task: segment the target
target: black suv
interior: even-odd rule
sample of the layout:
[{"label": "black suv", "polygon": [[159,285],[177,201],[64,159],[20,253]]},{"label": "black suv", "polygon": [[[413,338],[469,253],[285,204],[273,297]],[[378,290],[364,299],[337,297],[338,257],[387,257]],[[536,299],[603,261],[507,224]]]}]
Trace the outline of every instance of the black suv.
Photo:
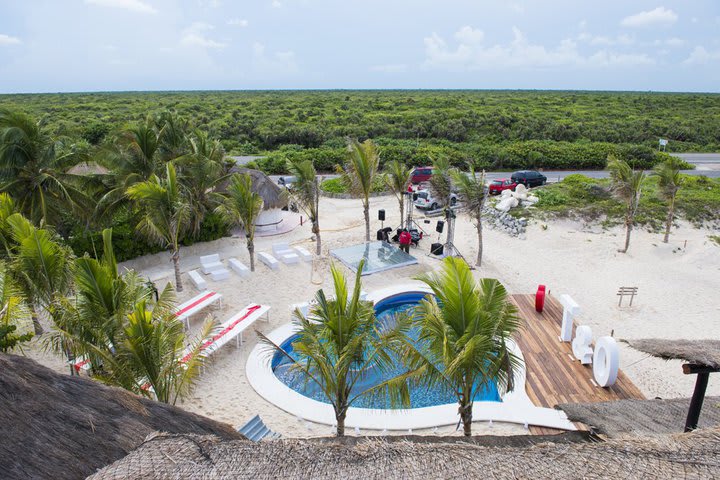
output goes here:
[{"label": "black suv", "polygon": [[518,184],[522,184],[527,187],[534,187],[543,185],[547,182],[547,177],[536,171],[526,170],[514,172],[511,176],[511,180]]}]

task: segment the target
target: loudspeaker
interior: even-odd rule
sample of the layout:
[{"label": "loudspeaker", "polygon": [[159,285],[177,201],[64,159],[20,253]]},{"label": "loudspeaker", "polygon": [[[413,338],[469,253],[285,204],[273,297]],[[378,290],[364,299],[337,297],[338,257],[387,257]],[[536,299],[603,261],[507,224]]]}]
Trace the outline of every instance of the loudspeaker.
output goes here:
[{"label": "loudspeaker", "polygon": [[436,232],[438,233],[442,233],[444,228],[444,221],[440,220],[437,223],[436,228]]},{"label": "loudspeaker", "polygon": [[385,229],[381,229],[377,231],[376,235],[376,239],[379,241],[387,241],[387,234],[385,231]]},{"label": "loudspeaker", "polygon": [[444,248],[443,244],[439,243],[433,243],[431,246],[431,251],[430,249],[431,254],[439,256],[442,256],[444,252]]},{"label": "loudspeaker", "polygon": [[383,221],[385,221],[385,211],[384,209],[380,209],[378,212],[378,220]]},{"label": "loudspeaker", "polygon": [[413,202],[417,200],[418,199],[418,195],[417,193],[413,193],[412,196]]}]

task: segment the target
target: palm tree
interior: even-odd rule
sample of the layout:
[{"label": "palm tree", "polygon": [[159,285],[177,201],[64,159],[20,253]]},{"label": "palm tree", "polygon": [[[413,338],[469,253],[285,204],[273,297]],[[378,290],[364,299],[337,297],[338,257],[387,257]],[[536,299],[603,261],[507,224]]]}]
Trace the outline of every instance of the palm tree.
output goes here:
[{"label": "palm tree", "polygon": [[477,392],[494,383],[500,392],[514,390],[513,376],[521,361],[510,350],[508,345],[512,335],[521,327],[517,309],[509,300],[505,289],[496,279],[483,279],[476,283],[468,266],[463,260],[453,257],[446,257],[440,271],[417,277],[431,288],[434,295],[424,298],[415,310],[413,321],[420,334],[417,341],[406,340],[402,358],[406,359],[412,381],[429,386],[444,385],[456,394],[465,436],[471,435],[473,401]]},{"label": "palm tree", "polygon": [[659,193],[660,197],[668,203],[668,212],[666,222],[666,227],[663,242],[668,243],[674,217],[676,196],[681,187],[684,180],[680,172],[683,161],[677,157],[670,156],[667,160],[657,165],[653,173],[658,179]]},{"label": "palm tree", "polygon": [[251,271],[255,270],[254,245],[255,225],[257,218],[262,210],[263,204],[263,200],[261,196],[252,190],[252,180],[249,174],[232,174],[230,184],[227,189],[227,196],[222,204],[218,206],[216,210],[225,220],[229,224],[238,226],[244,229],[250,261]]},{"label": "palm tree", "polygon": [[8,193],[15,201],[19,210],[34,223],[38,225],[42,222],[53,225],[59,225],[62,215],[69,211],[84,218],[93,210],[94,206],[91,198],[85,193],[87,184],[92,181],[91,177],[70,174],[70,168],[89,159],[87,148],[82,145],[69,143],[62,140],[52,138],[42,129],[40,125],[24,114],[2,109],[0,113],[0,191]]},{"label": "palm tree", "polygon": [[348,137],[347,142],[348,157],[344,167],[341,171],[342,177],[352,193],[361,197],[363,205],[366,235],[366,242],[370,241],[369,198],[372,190],[373,181],[378,172],[379,164],[379,153],[375,144],[369,139],[362,143]]},{"label": "palm tree", "polygon": [[293,320],[299,327],[298,338],[292,344],[297,359],[293,358],[288,352],[261,334],[261,339],[269,348],[280,353],[291,362],[291,368],[302,373],[308,381],[317,384],[335,412],[337,436],[344,436],[346,414],[353,403],[364,396],[388,395],[392,405],[409,406],[410,399],[407,378],[401,375],[364,389],[359,388],[358,382],[366,378],[371,369],[386,370],[394,366],[389,353],[391,348],[400,338],[409,325],[401,320],[393,327],[382,327],[377,323],[372,302],[360,300],[363,259],[357,269],[354,288],[350,293],[346,279],[336,265],[331,266],[334,289],[334,298],[328,298],[322,289],[317,292],[315,305],[306,317],[297,309],[293,314]]},{"label": "palm tree", "polygon": [[320,180],[317,175],[315,168],[311,160],[299,161],[293,161],[289,160],[287,164],[290,174],[294,176],[296,180],[293,184],[291,194],[297,201],[301,209],[307,214],[312,225],[312,232],[316,238],[316,255],[321,256],[321,242],[319,220],[319,194],[320,190],[319,186]]},{"label": "palm tree", "polygon": [[32,317],[30,309],[22,295],[22,291],[17,286],[12,276],[8,270],[4,262],[0,262],[0,352],[5,353],[11,351],[22,342],[28,341],[33,337],[33,333],[16,334],[18,326],[22,327],[31,323]]},{"label": "palm tree", "polygon": [[458,194],[468,213],[473,219],[477,231],[478,239],[478,253],[476,263],[477,268],[481,266],[483,249],[482,215],[487,195],[487,187],[485,183],[485,172],[483,171],[479,178],[476,174],[472,165],[470,165],[470,169],[467,175],[457,171],[452,171],[452,177],[458,189]]},{"label": "palm tree", "polygon": [[14,277],[26,301],[31,307],[32,317],[36,335],[40,335],[44,331],[39,322],[39,316],[42,311],[47,311],[56,298],[67,294],[72,286],[73,255],[70,248],[60,243],[54,234],[50,230],[37,228],[27,219],[18,212],[9,216],[6,221],[13,242],[10,266]]},{"label": "palm tree", "polygon": [[626,236],[624,248],[617,250],[621,253],[626,253],[629,247],[631,232],[634,226],[634,219],[640,201],[642,186],[645,175],[642,170],[635,171],[630,167],[626,161],[620,160],[612,155],[608,157],[608,168],[610,172],[611,184],[612,190],[616,197],[624,202],[626,206],[625,216]]},{"label": "palm tree", "polygon": [[408,191],[412,175],[412,170],[403,163],[396,160],[394,160],[387,163],[385,167],[386,172],[384,177],[386,185],[389,189],[398,199],[400,212],[400,225],[404,227],[405,201],[405,196]]},{"label": "palm tree", "polygon": [[188,138],[190,153],[179,157],[173,162],[177,168],[180,178],[188,193],[188,200],[192,206],[193,217],[192,222],[193,233],[198,234],[202,222],[208,212],[216,206],[217,198],[213,193],[218,185],[229,177],[229,166],[224,162],[225,154],[224,149],[219,141],[211,139],[208,135],[201,131],[197,131]]},{"label": "palm tree", "polygon": [[166,177],[162,179],[153,174],[149,180],[135,184],[128,188],[127,194],[130,199],[136,201],[142,210],[143,215],[137,227],[138,232],[145,236],[149,240],[170,250],[175,272],[176,286],[178,293],[183,291],[180,267],[180,241],[184,233],[188,230],[192,216],[191,209],[186,200],[176,175],[176,170],[172,163],[166,163]]}]

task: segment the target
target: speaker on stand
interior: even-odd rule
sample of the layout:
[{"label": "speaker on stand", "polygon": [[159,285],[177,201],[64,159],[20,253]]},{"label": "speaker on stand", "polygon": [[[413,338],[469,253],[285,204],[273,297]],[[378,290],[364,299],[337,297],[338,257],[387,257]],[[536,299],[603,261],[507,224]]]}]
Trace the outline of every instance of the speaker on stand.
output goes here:
[{"label": "speaker on stand", "polygon": [[385,210],[383,209],[379,209],[378,212],[378,220],[382,221],[381,222],[381,229],[385,228],[384,227],[385,215]]}]

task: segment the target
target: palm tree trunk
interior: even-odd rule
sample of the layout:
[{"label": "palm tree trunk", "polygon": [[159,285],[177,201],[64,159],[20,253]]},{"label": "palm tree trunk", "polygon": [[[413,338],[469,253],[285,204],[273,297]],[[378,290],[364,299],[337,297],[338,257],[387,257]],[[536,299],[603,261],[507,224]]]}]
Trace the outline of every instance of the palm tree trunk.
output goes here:
[{"label": "palm tree trunk", "polygon": [[663,241],[664,243],[668,243],[670,233],[672,226],[674,215],[674,207],[675,197],[673,196],[670,201],[670,204],[668,210],[668,214],[666,222],[666,228]]},{"label": "palm tree trunk", "polygon": [[321,240],[319,222],[320,221],[317,220],[313,221],[312,231],[316,238],[316,255],[319,256],[321,255]]},{"label": "palm tree trunk", "polygon": [[480,216],[478,216],[477,221],[477,225],[476,225],[478,237],[478,253],[476,263],[476,267],[481,267],[482,258],[483,250],[483,243],[482,222]]},{"label": "palm tree trunk", "polygon": [[624,248],[618,251],[621,253],[626,253],[628,250],[630,241],[631,233],[633,226],[633,221],[632,217],[628,217],[626,220],[626,235],[624,247]]},{"label": "palm tree trunk", "polygon": [[364,203],[364,212],[366,236],[366,242],[370,242],[370,229],[369,208],[369,199],[365,199],[367,200]]},{"label": "palm tree trunk", "polygon": [[337,423],[336,434],[339,437],[343,437],[345,433],[345,421],[346,415],[347,414],[344,413],[340,414],[336,414],[336,419]]},{"label": "palm tree trunk", "polygon": [[472,419],[472,404],[463,406],[461,405],[459,409],[461,417],[463,424],[464,436],[471,437]]},{"label": "palm tree trunk", "polygon": [[180,267],[180,255],[179,250],[175,250],[172,254],[172,259],[174,268],[176,283],[176,288],[177,292],[182,292],[183,290]]},{"label": "palm tree trunk", "polygon": [[401,221],[400,224],[402,229],[405,225],[404,214],[404,194],[405,193],[401,194],[399,198],[400,216]]},{"label": "palm tree trunk", "polygon": [[39,320],[38,316],[34,309],[33,308],[31,316],[34,330],[35,337],[43,334],[44,333],[44,329],[40,323]]},{"label": "palm tree trunk", "polygon": [[253,240],[248,239],[247,242],[247,248],[249,253],[250,261],[250,266],[251,272],[255,272],[255,263],[254,248],[254,244]]}]

